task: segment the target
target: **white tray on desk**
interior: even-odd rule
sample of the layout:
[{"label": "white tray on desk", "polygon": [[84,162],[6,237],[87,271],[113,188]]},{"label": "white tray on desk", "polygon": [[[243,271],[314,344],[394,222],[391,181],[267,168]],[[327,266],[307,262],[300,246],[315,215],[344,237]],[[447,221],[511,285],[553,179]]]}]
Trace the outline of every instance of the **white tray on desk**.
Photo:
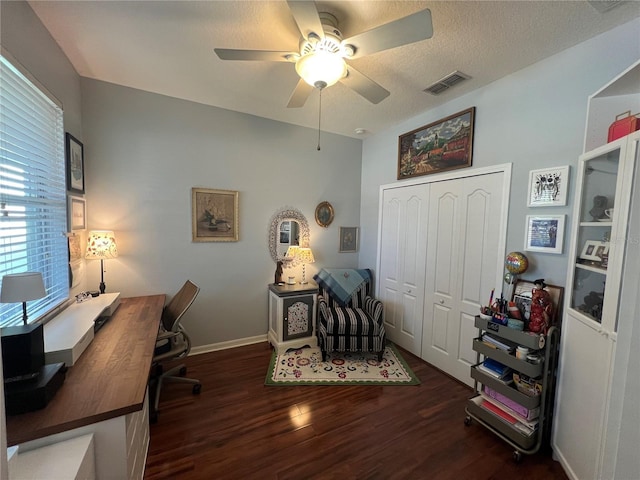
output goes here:
[{"label": "white tray on desk", "polygon": [[101,315],[111,315],[119,305],[120,299],[120,293],[106,293],[79,303],[74,303],[44,325],[45,364],[63,362],[68,366],[73,365],[91,342],[94,336],[94,322]]}]

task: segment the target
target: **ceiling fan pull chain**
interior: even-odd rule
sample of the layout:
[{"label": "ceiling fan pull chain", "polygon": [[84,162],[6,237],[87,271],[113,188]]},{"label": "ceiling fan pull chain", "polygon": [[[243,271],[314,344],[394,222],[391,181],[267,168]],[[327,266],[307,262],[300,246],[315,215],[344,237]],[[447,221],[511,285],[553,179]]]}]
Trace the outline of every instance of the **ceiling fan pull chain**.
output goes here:
[{"label": "ceiling fan pull chain", "polygon": [[322,93],[323,89],[321,87],[320,89],[319,104],[318,125],[318,140],[317,151],[321,150],[320,144],[321,126],[321,111],[322,97]]}]

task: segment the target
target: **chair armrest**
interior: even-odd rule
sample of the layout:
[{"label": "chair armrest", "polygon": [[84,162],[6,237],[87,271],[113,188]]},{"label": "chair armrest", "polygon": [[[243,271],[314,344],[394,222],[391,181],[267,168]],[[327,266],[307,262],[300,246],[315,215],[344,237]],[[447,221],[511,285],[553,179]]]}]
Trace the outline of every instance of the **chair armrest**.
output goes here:
[{"label": "chair armrest", "polygon": [[321,321],[324,320],[328,319],[330,315],[329,308],[325,298],[322,296],[318,296],[318,309]]},{"label": "chair armrest", "polygon": [[365,312],[371,316],[376,323],[382,324],[383,320],[383,303],[379,300],[369,296],[366,296],[364,302],[364,308]]},{"label": "chair armrest", "polygon": [[165,340],[173,338],[182,333],[180,332],[169,332],[166,331],[159,333],[156,339],[156,342]]}]

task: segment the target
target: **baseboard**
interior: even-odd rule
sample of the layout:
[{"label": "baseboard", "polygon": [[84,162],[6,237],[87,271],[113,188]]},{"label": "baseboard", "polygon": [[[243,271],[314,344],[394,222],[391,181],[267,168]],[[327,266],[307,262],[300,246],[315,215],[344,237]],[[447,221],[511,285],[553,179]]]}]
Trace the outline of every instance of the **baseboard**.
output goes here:
[{"label": "baseboard", "polygon": [[257,336],[244,338],[235,340],[200,346],[192,347],[189,355],[195,355],[217,351],[248,345],[259,343],[267,341],[267,334]]}]

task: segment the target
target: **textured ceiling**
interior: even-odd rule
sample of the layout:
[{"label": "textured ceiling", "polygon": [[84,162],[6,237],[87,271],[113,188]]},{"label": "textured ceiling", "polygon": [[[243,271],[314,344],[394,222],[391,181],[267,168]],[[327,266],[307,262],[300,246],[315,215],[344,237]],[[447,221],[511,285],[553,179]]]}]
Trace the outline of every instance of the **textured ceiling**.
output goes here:
[{"label": "textured ceiling", "polygon": [[[318,92],[314,91],[303,108],[289,109],[285,106],[298,80],[292,63],[221,61],[213,51],[213,47],[296,51],[300,36],[286,1],[29,1],[31,6],[81,76],[317,129],[318,115]],[[365,136],[382,130],[590,38],[640,16],[640,2],[626,2],[602,14],[585,1],[364,1],[316,1],[317,10],[335,14],[344,37],[348,37],[426,8],[431,9],[434,33],[431,39],[381,52],[350,61],[353,66],[392,93],[376,106],[343,85],[337,84],[324,90],[322,96],[322,130],[357,137],[355,129],[365,129]],[[473,78],[438,96],[423,93],[424,88],[457,69]]]}]

